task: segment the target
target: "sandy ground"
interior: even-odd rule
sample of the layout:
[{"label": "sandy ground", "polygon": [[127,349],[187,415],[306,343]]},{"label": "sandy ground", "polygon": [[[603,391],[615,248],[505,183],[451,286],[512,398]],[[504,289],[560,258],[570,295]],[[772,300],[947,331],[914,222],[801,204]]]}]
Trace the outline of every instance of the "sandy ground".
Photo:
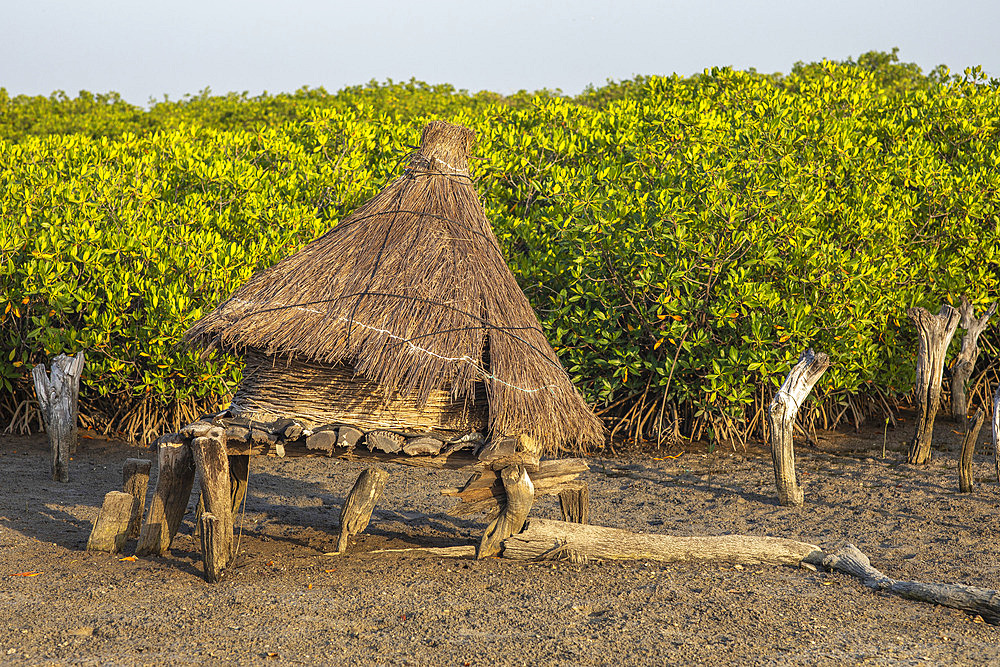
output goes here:
[{"label": "sandy ground", "polygon": [[[854,578],[779,566],[524,563],[493,559],[476,561],[415,554],[371,553],[375,549],[472,543],[482,534],[483,522],[451,518],[439,489],[463,483],[465,474],[396,467],[369,528],[344,556],[324,556],[334,548],[340,506],[362,466],[329,459],[253,459],[238,559],[220,584],[205,584],[189,514],[169,557],[121,561],[121,557],[83,551],[104,493],[120,488],[123,460],[149,452],[98,438],[83,438],[66,485],[51,481],[43,438],[2,436],[0,450],[0,664],[138,665],[259,663],[360,664],[1000,664],[1000,630],[962,612],[869,592]],[[922,468],[906,465],[901,449],[909,428],[889,433],[888,454],[882,458],[882,433],[821,434],[817,446],[797,443],[798,467],[806,496],[805,508],[785,508],[775,504],[771,458],[761,451],[707,453],[698,445],[673,460],[660,453],[591,460],[591,522],[637,531],[695,535],[742,533],[797,538],[831,550],[851,540],[882,570],[893,577],[1000,588],[996,510],[1000,495],[984,435],[976,459],[977,487],[973,495],[957,493],[956,457],[960,438],[947,421],[939,425],[933,463]],[[542,498],[531,515],[559,519],[556,499]]]}]

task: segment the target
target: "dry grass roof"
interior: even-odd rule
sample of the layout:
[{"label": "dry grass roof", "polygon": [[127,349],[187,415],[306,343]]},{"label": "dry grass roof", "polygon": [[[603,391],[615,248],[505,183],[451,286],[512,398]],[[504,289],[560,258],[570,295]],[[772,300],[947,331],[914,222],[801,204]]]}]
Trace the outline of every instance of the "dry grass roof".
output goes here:
[{"label": "dry grass roof", "polygon": [[549,452],[565,449],[577,450],[604,442],[603,426],[573,386],[545,337],[536,316],[504,260],[469,175],[468,161],[475,134],[466,128],[437,121],[424,127],[420,147],[412,156],[405,172],[334,228],[293,255],[259,273],[186,333],[188,342],[237,350],[256,349],[271,355],[296,355],[326,364],[351,363],[361,374],[391,389],[416,395],[422,402],[432,390],[449,389],[456,399],[473,398],[477,381],[486,384],[491,435],[529,434]]}]

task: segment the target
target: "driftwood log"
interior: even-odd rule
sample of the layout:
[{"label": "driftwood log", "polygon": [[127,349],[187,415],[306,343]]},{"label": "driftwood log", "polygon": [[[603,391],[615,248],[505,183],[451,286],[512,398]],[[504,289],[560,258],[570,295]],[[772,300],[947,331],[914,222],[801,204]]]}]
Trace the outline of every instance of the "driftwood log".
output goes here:
[{"label": "driftwood log", "polygon": [[640,534],[625,530],[599,526],[533,518],[528,521],[523,531],[507,538],[503,545],[503,557],[519,560],[555,559],[583,562],[594,560],[650,560],[666,562],[720,561],[745,564],[762,563],[799,565],[810,553],[822,551],[817,546],[783,538],[734,535],[703,537],[681,537],[659,534]]},{"label": "driftwood log", "polygon": [[951,378],[951,406],[953,418],[965,429],[968,425],[968,411],[966,393],[966,385],[974,370],[979,353],[978,338],[986,327],[991,316],[996,312],[997,303],[992,303],[981,317],[977,319],[974,312],[974,307],[963,295],[959,309],[961,319],[960,327],[966,330],[959,354],[952,365]]},{"label": "driftwood log", "polygon": [[138,538],[145,508],[145,504],[152,462],[146,459],[127,458],[123,467],[123,492],[128,493],[136,499],[134,510],[128,526],[128,538],[133,539]]},{"label": "driftwood log", "polygon": [[86,549],[90,551],[103,551],[113,553],[122,552],[126,542],[130,521],[133,515],[137,501],[131,494],[118,491],[113,491],[106,494],[102,506],[89,537]]},{"label": "driftwood log", "polygon": [[69,457],[76,449],[78,433],[77,428],[79,383],[85,361],[84,353],[80,352],[75,358],[60,354],[51,361],[51,375],[47,372],[45,364],[38,364],[32,370],[32,378],[51,449],[51,472],[53,481],[69,482]]},{"label": "driftwood log", "polygon": [[965,432],[962,444],[959,467],[959,490],[963,493],[969,493],[973,491],[974,480],[972,463],[975,448],[986,413],[980,408],[976,413]]},{"label": "driftwood log", "polygon": [[771,436],[771,447],[777,491],[780,505],[803,505],[803,493],[797,482],[795,467],[793,440],[793,430],[798,410],[813,387],[830,365],[829,357],[824,352],[816,353],[811,349],[806,349],[776,394],[768,410],[768,417]]},{"label": "driftwood log", "polygon": [[506,502],[499,514],[488,526],[480,542],[476,556],[480,559],[496,555],[501,552],[503,540],[521,531],[534,500],[535,491],[531,480],[524,466],[514,465],[501,470],[500,476],[506,495]]},{"label": "driftwood log", "polygon": [[350,537],[359,534],[368,526],[373,509],[384,488],[389,476],[388,472],[381,468],[373,467],[365,470],[359,475],[342,508],[340,519],[340,529],[336,553],[343,553],[347,548]]},{"label": "driftwood log", "polygon": [[938,584],[892,579],[871,566],[870,559],[853,545],[848,544],[833,554],[818,558],[811,556],[804,561],[816,565],[825,567],[860,579],[865,586],[873,590],[891,593],[908,599],[940,605],[980,615],[985,620],[993,624],[1000,624],[1000,592],[961,584]]},{"label": "driftwood log", "polygon": [[826,568],[859,578],[866,587],[914,600],[937,604],[978,614],[991,623],[1000,623],[1000,595],[997,591],[958,584],[932,584],[891,579],[871,566],[870,560],[850,543],[833,554],[827,554],[815,545],[782,538],[735,535],[700,537],[678,537],[666,535],[639,534],[617,529],[541,519],[530,519],[522,532],[511,536],[503,544],[503,557],[519,560],[566,560],[577,562],[596,560],[653,560],[663,562],[721,562],[751,564],[757,563]]},{"label": "driftwood log", "polygon": [[158,476],[157,483],[144,524],[141,528],[135,555],[163,555],[167,553],[171,542],[179,527],[187,508],[190,499],[194,478],[195,469],[191,446],[178,436],[174,439],[160,440],[158,451]]},{"label": "driftwood log", "polygon": [[919,340],[916,368],[915,393],[917,405],[917,413],[914,437],[908,455],[908,462],[912,464],[925,464],[930,460],[934,421],[939,407],[942,378],[948,346],[961,320],[959,311],[944,303],[936,317],[922,307],[911,308],[906,312],[916,326]]}]

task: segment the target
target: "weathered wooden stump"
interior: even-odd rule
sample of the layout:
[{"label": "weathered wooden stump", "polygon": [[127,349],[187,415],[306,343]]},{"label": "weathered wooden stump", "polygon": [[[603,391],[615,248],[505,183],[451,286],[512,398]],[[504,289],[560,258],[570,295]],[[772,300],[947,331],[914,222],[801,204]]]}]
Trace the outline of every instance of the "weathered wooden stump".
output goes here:
[{"label": "weathered wooden stump", "polygon": [[137,502],[132,494],[118,491],[106,493],[102,507],[95,522],[86,547],[87,551],[104,551],[112,553],[121,552],[125,545],[129,527]]},{"label": "weathered wooden stump", "polygon": [[502,470],[500,475],[506,494],[506,502],[503,506],[498,517],[489,524],[480,542],[475,556],[480,559],[500,554],[504,540],[521,530],[533,503],[535,490],[524,465],[512,465]]},{"label": "weathered wooden stump", "polygon": [[338,554],[346,551],[350,537],[359,534],[368,526],[373,509],[384,488],[389,476],[388,472],[381,468],[373,467],[365,470],[359,475],[342,508],[340,518],[340,529],[336,551]]},{"label": "weathered wooden stump", "polygon": [[580,482],[574,487],[568,488],[562,491],[558,495],[562,516],[564,521],[583,524],[589,523],[589,486],[584,482]]},{"label": "weathered wooden stump", "polygon": [[80,352],[75,358],[61,354],[53,359],[51,365],[51,374],[47,373],[45,364],[39,364],[32,369],[33,382],[51,448],[51,469],[53,481],[69,482],[69,455],[76,451],[79,383],[85,360],[84,352]]},{"label": "weathered wooden stump", "polygon": [[157,483],[144,524],[142,525],[136,550],[136,555],[165,555],[169,549],[170,544],[180,525],[189,502],[194,479],[195,467],[190,445],[181,436],[174,436],[169,439],[161,439],[158,450],[158,476]]},{"label": "weathered wooden stump", "polygon": [[220,519],[210,512],[204,512],[199,519],[199,530],[203,556],[204,576],[207,582],[212,583],[217,582],[221,577],[221,573],[229,561],[232,538],[231,530],[227,530],[224,520]]},{"label": "weathered wooden stump", "polygon": [[960,327],[966,330],[959,355],[955,360],[952,366],[951,379],[951,405],[953,418],[964,428],[968,428],[968,411],[966,393],[966,385],[974,370],[979,353],[978,338],[986,327],[991,316],[996,312],[997,303],[992,303],[980,319],[975,318],[974,309],[965,296],[962,296],[959,310],[961,318]]},{"label": "weathered wooden stump", "polygon": [[[212,562],[205,561],[207,577],[211,568],[215,568],[221,571],[228,563],[233,554],[233,499],[231,491],[229,462],[225,442],[226,438],[224,429],[200,424],[189,432],[194,436],[191,442],[195,465],[201,477],[201,497],[204,503],[205,512],[202,517],[211,514],[216,522],[212,524],[215,531],[212,544],[213,553],[203,552],[204,559],[213,558]],[[199,528],[205,523],[199,519]]]},{"label": "weathered wooden stump", "polygon": [[803,493],[797,482],[795,468],[793,441],[793,430],[798,410],[813,387],[830,365],[829,357],[824,353],[816,353],[811,349],[806,349],[776,394],[769,408],[768,417],[771,436],[771,447],[777,491],[780,505],[803,505]]},{"label": "weathered wooden stump", "polygon": [[974,450],[986,413],[980,408],[976,413],[965,433],[961,450],[959,469],[959,488],[961,493],[970,493],[973,489],[974,478],[972,472],[972,465]]},{"label": "weathered wooden stump", "polygon": [[127,458],[123,467],[123,492],[128,493],[137,500],[132,518],[129,523],[127,536],[131,539],[138,538],[142,522],[152,462],[145,459]]},{"label": "weathered wooden stump", "polygon": [[925,464],[930,460],[934,421],[939,407],[943,371],[948,347],[961,319],[959,311],[944,303],[936,317],[922,307],[911,308],[906,312],[916,325],[919,340],[916,373],[915,393],[917,404],[917,414],[914,437],[908,455],[908,462],[912,464]]}]

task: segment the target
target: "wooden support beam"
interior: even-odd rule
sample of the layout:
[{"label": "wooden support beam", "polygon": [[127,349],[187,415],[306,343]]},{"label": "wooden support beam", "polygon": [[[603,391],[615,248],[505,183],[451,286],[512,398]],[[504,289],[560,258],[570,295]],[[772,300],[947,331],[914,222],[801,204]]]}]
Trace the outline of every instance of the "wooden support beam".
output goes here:
[{"label": "wooden support beam", "polygon": [[123,492],[128,493],[136,499],[136,505],[128,527],[127,537],[131,539],[138,539],[145,508],[145,504],[152,462],[146,459],[127,458],[123,467]]},{"label": "wooden support beam", "polygon": [[61,482],[69,482],[69,455],[76,450],[78,434],[77,427],[79,383],[85,360],[84,352],[80,352],[74,358],[61,354],[53,359],[51,365],[51,374],[47,373],[45,364],[38,364],[31,371],[36,394],[50,444],[52,479]]},{"label": "wooden support beam", "polygon": [[986,413],[980,408],[976,413],[965,433],[962,445],[959,466],[959,490],[963,493],[968,493],[973,491],[974,477],[972,471],[973,456],[975,447]]},{"label": "wooden support beam", "polygon": [[86,549],[90,551],[103,551],[117,554],[123,550],[127,537],[129,526],[137,501],[130,493],[113,491],[106,494],[102,506],[89,537]]},{"label": "wooden support beam", "polygon": [[772,457],[779,502],[783,505],[803,505],[803,493],[797,482],[794,457],[793,430],[798,410],[813,387],[830,365],[829,357],[824,352],[816,353],[811,349],[807,349],[802,354],[773,399],[768,411],[768,419],[770,428]]},{"label": "wooden support beam", "polygon": [[[349,440],[343,439],[347,428],[343,427],[339,430],[336,449],[330,450],[316,448],[310,449],[307,444],[307,438],[284,442],[284,458],[294,458],[306,456],[318,456],[339,458],[344,460],[392,463],[417,467],[441,469],[488,468],[486,464],[480,461],[468,450],[443,450],[439,455],[411,455],[404,453],[388,453],[380,450],[370,451],[366,448],[349,446]],[[277,456],[277,451],[273,443],[246,442],[237,440],[227,442],[227,454],[232,455]]]},{"label": "wooden support beam", "polygon": [[232,537],[231,529],[227,528],[224,521],[208,511],[201,515],[199,522],[199,530],[203,557],[204,577],[207,582],[212,583],[219,581],[222,572],[229,560]]},{"label": "wooden support beam", "polygon": [[371,515],[376,503],[384,488],[389,476],[386,470],[376,467],[372,467],[365,470],[359,475],[342,508],[340,519],[340,529],[336,553],[341,553],[346,551],[350,537],[363,531],[368,525]]},{"label": "wooden support beam", "polygon": [[569,522],[585,524],[589,523],[589,486],[584,482],[578,482],[574,485],[565,489],[558,494],[563,520]]},{"label": "wooden support beam", "polygon": [[912,464],[924,464],[930,461],[934,422],[939,406],[943,371],[948,347],[961,319],[959,311],[944,303],[936,317],[922,307],[911,308],[906,312],[916,326],[918,334],[918,351],[916,368],[915,394],[917,405],[917,415],[914,435],[908,455],[908,462]]},{"label": "wooden support beam", "polygon": [[523,526],[534,500],[534,487],[525,467],[520,465],[512,465],[502,470],[500,475],[506,494],[506,503],[502,506],[499,516],[490,523],[485,532],[478,547],[476,557],[480,559],[500,554],[504,540],[521,530]]},{"label": "wooden support beam", "polygon": [[963,294],[959,308],[960,318],[960,327],[966,330],[962,342],[961,349],[952,366],[951,377],[951,405],[953,418],[964,428],[968,428],[968,411],[966,393],[966,385],[974,370],[979,353],[978,338],[986,327],[997,306],[996,302],[992,303],[981,317],[977,319],[974,312],[974,307]]},{"label": "wooden support beam", "polygon": [[157,483],[144,524],[142,525],[136,550],[136,555],[162,555],[166,554],[186,511],[190,498],[194,479],[195,467],[190,445],[181,437],[175,436],[169,439],[161,439],[158,450],[158,476]]},{"label": "wooden support beam", "polygon": [[[460,502],[449,510],[449,514],[460,517],[483,513],[491,520],[499,514],[506,497],[506,491],[498,473],[488,469],[481,470],[472,476],[463,487],[456,489],[443,489],[442,494],[459,498]],[[581,458],[543,460],[538,463],[537,470],[530,473],[535,496],[548,495],[557,495],[564,490],[579,487],[578,476],[589,469],[589,465]]]},{"label": "wooden support beam", "polygon": [[[211,427],[192,439],[192,448],[196,467],[201,477],[201,496],[204,503],[205,514],[212,514],[217,522],[216,529],[212,546],[220,554],[213,563],[213,567],[224,568],[232,557],[233,539],[233,499],[231,494],[229,462],[225,442],[226,438],[224,429],[220,427]],[[199,520],[199,527],[204,523]]]}]

